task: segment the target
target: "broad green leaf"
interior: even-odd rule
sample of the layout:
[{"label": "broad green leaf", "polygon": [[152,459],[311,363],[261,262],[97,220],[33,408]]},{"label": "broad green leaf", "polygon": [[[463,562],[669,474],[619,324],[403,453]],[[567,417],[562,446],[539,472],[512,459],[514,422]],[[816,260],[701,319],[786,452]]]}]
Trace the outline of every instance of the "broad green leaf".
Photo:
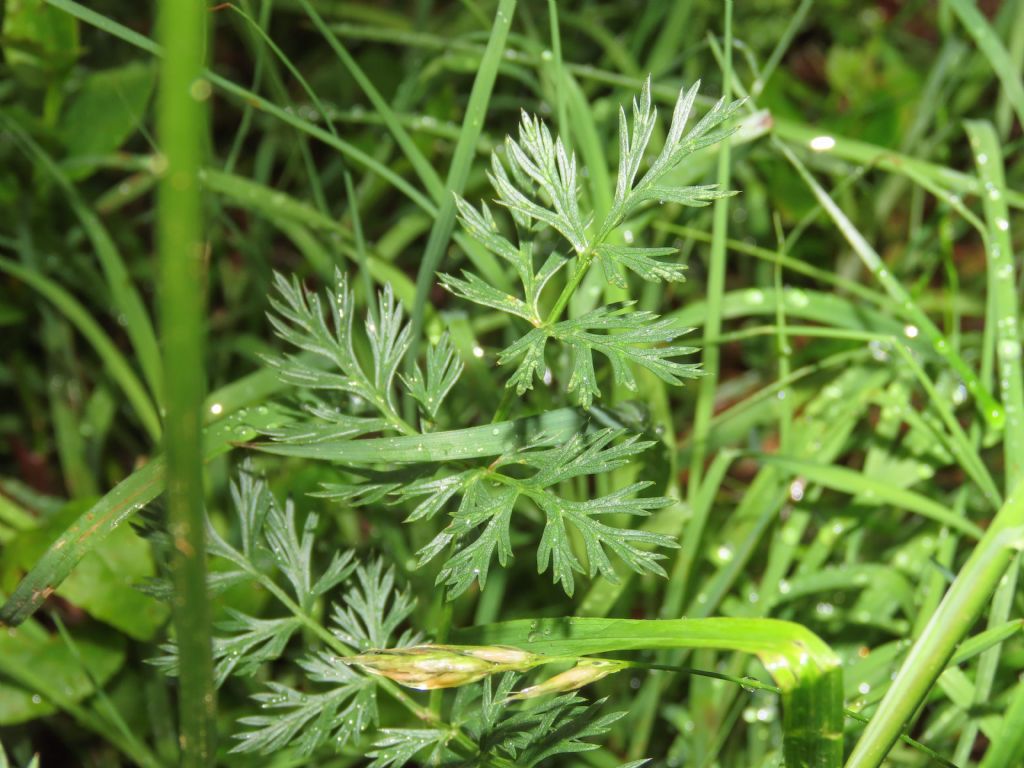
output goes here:
[{"label": "broad green leaf", "polygon": [[[115,632],[96,626],[77,628],[75,634],[75,645],[81,660],[77,659],[60,636],[48,633],[33,621],[21,627],[0,632],[0,675],[14,682],[0,682],[0,725],[7,726],[28,721],[54,713],[58,709],[45,699],[48,690],[60,691],[64,701],[79,702],[96,691],[89,675],[103,685],[123,666],[125,639]],[[31,685],[32,680],[44,681],[44,688]]]},{"label": "broad green leaf", "polygon": [[[146,108],[155,83],[155,70],[146,63],[134,62],[118,68],[88,74],[81,88],[71,99],[62,117],[58,131],[67,153],[66,159],[77,159],[103,155],[116,151],[146,120]],[[82,179],[93,169],[86,165],[77,167],[68,175],[74,179]]]}]

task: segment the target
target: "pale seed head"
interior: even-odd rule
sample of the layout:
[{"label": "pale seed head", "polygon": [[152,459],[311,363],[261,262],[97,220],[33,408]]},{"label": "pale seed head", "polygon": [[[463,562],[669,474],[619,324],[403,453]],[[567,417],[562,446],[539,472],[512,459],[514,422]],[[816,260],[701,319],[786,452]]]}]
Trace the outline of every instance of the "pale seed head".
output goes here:
[{"label": "pale seed head", "polygon": [[528,699],[550,694],[562,693],[576,690],[584,686],[597,681],[624,668],[625,664],[621,662],[601,659],[581,659],[576,666],[536,685],[528,687],[511,695],[510,699]]},{"label": "pale seed head", "polygon": [[499,646],[462,646],[426,644],[407,648],[372,651],[346,658],[345,663],[358,665],[369,673],[386,677],[402,685],[421,690],[456,687],[475,682],[495,673],[510,671],[522,671],[540,663],[542,657],[514,648]]}]

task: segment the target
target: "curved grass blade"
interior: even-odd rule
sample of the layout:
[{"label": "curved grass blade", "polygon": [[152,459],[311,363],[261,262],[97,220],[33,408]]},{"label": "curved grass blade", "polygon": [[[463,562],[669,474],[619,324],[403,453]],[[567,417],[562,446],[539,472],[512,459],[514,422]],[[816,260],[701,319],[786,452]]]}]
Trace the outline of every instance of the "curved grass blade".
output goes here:
[{"label": "curved grass blade", "polygon": [[867,494],[880,501],[911,511],[960,531],[978,540],[983,535],[980,528],[942,505],[921,494],[876,480],[854,470],[839,465],[825,464],[779,455],[760,454],[757,458],[763,463],[778,467],[795,476],[802,477],[811,482],[851,495]]},{"label": "curved grass blade", "polygon": [[[982,185],[975,176],[876,144],[830,133],[828,137],[836,143],[827,152],[830,156],[860,165],[875,167],[893,174],[926,178],[961,195],[981,195]],[[332,29],[342,37],[360,40],[382,42],[432,50],[445,50],[480,56],[483,46],[428,33],[345,23],[332,24]],[[811,141],[823,134],[819,126],[765,113],[755,117],[760,129],[749,137],[741,131],[736,139],[751,140],[770,128],[773,134],[796,145],[809,146]],[[591,65],[566,62],[565,69],[579,79],[634,91],[640,90],[644,78],[630,76]],[[670,104],[678,97],[679,85],[665,80],[652,86],[652,96]],[[540,67],[547,63],[541,52],[528,51],[518,51],[518,61]],[[1011,189],[1007,191],[1007,201],[1014,208],[1024,208],[1024,193]],[[714,102],[708,98],[698,97],[698,102],[706,106]],[[66,0],[47,0],[54,4]],[[713,147],[707,151],[712,154],[718,150]],[[651,68],[652,75],[659,73]]]},{"label": "curved grass blade", "polygon": [[317,231],[327,232],[348,241],[352,241],[352,232],[332,217],[326,215],[307,203],[251,179],[211,168],[206,168],[200,172],[200,178],[205,188],[265,217],[274,222],[293,222]]},{"label": "curved grass blade", "polygon": [[[433,202],[400,176],[368,154],[351,144],[333,135],[328,131],[276,105],[270,101],[226,78],[206,69],[202,74],[212,85],[257,109],[276,118],[331,147],[385,180],[431,216],[437,216],[437,209]],[[83,22],[89,24],[155,56],[163,56],[163,49],[151,40],[128,28],[71,0],[44,0],[49,4],[66,12]]]},{"label": "curved grass blade", "polygon": [[[123,480],[95,504],[59,536],[33,568],[22,580],[0,610],[0,625],[16,626],[32,615],[58,587],[81,559],[116,528],[164,491],[165,463],[161,455]],[[265,430],[283,422],[280,412],[268,407],[240,411],[213,424],[205,430],[204,459],[208,461],[229,451],[237,443],[252,439]]]},{"label": "curved grass blade", "polygon": [[1003,92],[1016,113],[1020,125],[1024,128],[1024,86],[1021,79],[1019,69],[1014,63],[998,36],[988,23],[984,15],[971,0],[947,0],[950,6],[988,61],[1003,87]]},{"label": "curved grass blade", "polygon": [[370,101],[418,176],[423,185],[434,200],[444,199],[445,186],[429,161],[423,154],[402,125],[397,115],[363,70],[326,23],[309,0],[299,0],[300,5],[331,48]]},{"label": "curved grass blade", "polygon": [[1002,428],[1006,417],[1005,411],[988,390],[975,372],[954,349],[946,337],[924,312],[914,303],[904,287],[890,274],[880,256],[791,150],[780,142],[775,142],[778,148],[803,179],[821,205],[859,257],[864,265],[876,278],[889,295],[902,307],[906,318],[920,330],[920,335],[932,343],[935,351],[962,379],[968,391],[973,397],[982,418],[993,428]]},{"label": "curved grass blade", "polygon": [[782,691],[784,750],[787,766],[806,766],[810,768],[838,768],[842,759],[843,708],[841,663],[837,655],[816,635],[798,624],[772,619],[734,619],[728,618],[649,620],[585,618],[559,618],[510,621],[457,631],[454,638],[457,643],[513,646],[530,652],[555,656],[584,655],[632,650],[679,649],[704,648],[735,651],[757,655]]},{"label": "curved grass blade", "polygon": [[[0,654],[0,671],[8,678],[28,690],[35,692],[37,696],[63,711],[82,727],[95,733],[136,764],[145,768],[162,768],[163,765],[140,739],[130,734],[124,734],[111,723],[109,715],[103,716],[93,708],[68,695],[68,688],[29,665],[6,659]],[[0,766],[8,765],[4,759],[3,750],[0,745]]]},{"label": "curved grass blade", "polygon": [[[989,318],[995,318],[996,361],[1000,394],[1007,416],[1003,445],[1007,489],[1012,488],[1020,481],[1024,472],[1024,377],[1021,366],[1021,346],[1018,311],[1018,295],[1008,209],[1005,198],[1006,184],[1002,149],[994,127],[988,121],[966,121],[965,125],[980,178],[986,190],[983,201],[986,224],[984,237],[987,257]],[[1018,583],[1020,560],[1019,554],[996,590],[988,615],[989,626],[999,626],[1009,618]],[[1000,645],[981,656],[975,677],[974,703],[982,706],[990,700],[1001,656]],[[977,722],[970,722],[961,736],[955,759],[965,761],[973,747],[978,727]],[[1013,740],[1016,727],[1008,718],[1003,725],[1010,729],[1003,738]]]},{"label": "curved grass blade", "polygon": [[[830,133],[827,137],[836,143],[831,148],[823,151],[830,155],[862,166],[875,167],[890,173],[906,176],[912,180],[924,179],[962,195],[983,195],[982,183],[973,175],[897,152],[885,147]],[[821,128],[780,118],[773,122],[773,134],[779,138],[798,146],[810,147],[813,140],[822,136]],[[1024,208],[1024,194],[1011,190],[1008,194],[1008,203],[1017,208]]]}]

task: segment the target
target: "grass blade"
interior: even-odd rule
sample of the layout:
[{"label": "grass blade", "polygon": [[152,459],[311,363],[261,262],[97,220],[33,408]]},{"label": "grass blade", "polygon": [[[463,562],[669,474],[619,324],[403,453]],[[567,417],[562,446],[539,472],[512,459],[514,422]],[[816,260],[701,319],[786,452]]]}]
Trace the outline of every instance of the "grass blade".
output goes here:
[{"label": "grass blade", "polygon": [[[987,258],[989,317],[995,319],[996,353],[1000,396],[1007,415],[1003,446],[1007,489],[1021,481],[1024,468],[1024,430],[1021,425],[1024,406],[1024,380],[1021,367],[1017,287],[1008,210],[1005,199],[1005,180],[1001,146],[993,125],[986,121],[967,121],[965,125],[979,174],[986,191],[983,200],[986,223],[985,239]],[[1008,620],[1017,586],[1020,562],[1018,555],[1001,583],[993,599],[988,618],[989,627],[1000,626]],[[981,656],[975,677],[974,703],[982,705],[990,699],[1000,660],[1001,646],[997,645]],[[978,730],[977,722],[972,720],[962,734],[955,757],[963,761],[970,756]],[[1004,726],[1016,728],[1008,718]],[[1012,739],[1012,731],[1005,735]]]},{"label": "grass blade", "polygon": [[[328,131],[280,107],[248,89],[205,68],[200,74],[214,86],[238,99],[246,104],[274,117],[331,147],[381,177],[430,215],[436,215],[437,209],[433,202],[389,168],[353,145],[333,135]],[[106,17],[91,11],[73,0],[44,0],[49,4],[66,12],[78,19],[158,57],[164,57],[164,49],[151,40]]]},{"label": "grass blade", "polygon": [[757,655],[782,691],[784,715],[783,728],[786,765],[814,768],[838,768],[841,762],[843,721],[841,661],[821,639],[800,625],[772,619],[697,619],[641,620],[591,618],[561,618],[511,621],[471,628],[454,633],[457,643],[513,646],[532,652],[556,656],[585,655],[631,650],[662,650],[705,648],[736,651]]},{"label": "grass blade", "polygon": [[964,638],[988,603],[1006,569],[1024,541],[1024,484],[1020,484],[1006,501],[960,571],[931,619],[911,649],[903,665],[846,763],[846,768],[877,768],[883,761],[954,652],[958,643]]},{"label": "grass blade", "polygon": [[993,740],[981,763],[979,768],[1010,768],[1021,765],[1024,760],[1024,681],[1019,681],[1011,696],[1010,703],[1003,718],[1003,726],[999,736]]},{"label": "grass blade", "polygon": [[981,537],[982,531],[975,525],[926,496],[876,480],[854,470],[839,465],[825,464],[779,455],[758,455],[759,460],[763,463],[778,467],[795,476],[804,477],[809,481],[850,495],[867,495],[880,501],[911,511],[965,533],[976,539]]},{"label": "grass blade", "polygon": [[323,19],[309,0],[299,0],[303,9],[331,48],[370,101],[417,174],[426,190],[435,201],[444,200],[445,187],[433,167],[417,146],[403,126],[394,111]]},{"label": "grass blade", "polygon": [[0,119],[0,124],[25,147],[27,152],[48,172],[61,189],[79,220],[95,252],[106,280],[114,311],[124,326],[146,381],[155,399],[160,402],[162,388],[160,355],[152,322],[139,293],[132,282],[124,261],[113,240],[94,211],[83,201],[72,183],[48,154],[11,120]]},{"label": "grass blade", "polygon": [[272,454],[348,463],[413,462],[440,462],[497,456],[527,443],[540,434],[553,440],[567,439],[586,425],[586,418],[583,412],[574,408],[563,408],[532,417],[455,430],[400,437],[326,441],[304,444],[292,444],[264,442],[251,444],[256,448]]},{"label": "grass blade", "polygon": [[985,17],[972,0],[948,0],[948,4],[957,16],[988,61],[1003,87],[1003,93],[1015,111],[1020,125],[1024,128],[1024,88],[1019,71],[998,36],[988,23]]},{"label": "grass blade", "polygon": [[791,150],[780,142],[775,143],[794,167],[869,271],[873,274],[886,291],[903,309],[905,317],[919,329],[921,335],[932,343],[935,351],[962,379],[968,391],[973,397],[980,414],[989,425],[995,428],[1003,427],[1006,416],[1004,409],[993,397],[974,371],[953,348],[946,337],[924,312],[911,299],[905,288],[890,274],[880,256]]},{"label": "grass blade", "polygon": [[[693,423],[693,449],[690,465],[690,479],[687,490],[689,502],[695,507],[702,479],[707,448],[707,435],[713,414],[719,372],[720,350],[718,339],[722,322],[722,302],[724,294],[729,222],[729,197],[722,197],[714,201],[712,232],[706,295],[707,309],[703,326],[705,339],[702,355],[702,368],[704,376],[700,379]],[[723,65],[723,99],[728,101],[732,95],[732,1],[725,2],[725,19]],[[719,150],[716,180],[718,189],[729,190],[731,170],[731,148],[729,142],[723,142]]]},{"label": "grass blade", "polygon": [[[30,617],[59,586],[82,558],[118,527],[158,496],[165,489],[166,467],[164,458],[159,456],[124,479],[84,513],[59,536],[20,583],[0,609],[0,625],[17,626]],[[260,409],[240,410],[208,427],[204,433],[204,459],[209,461],[230,451],[236,443],[252,439],[261,431],[282,421],[280,412],[268,408],[264,414]]]},{"label": "grass blade", "polygon": [[477,71],[445,184],[445,193],[430,232],[416,278],[416,298],[411,315],[412,343],[409,359],[414,360],[421,336],[429,292],[435,281],[435,275],[452,235],[456,214],[455,195],[463,192],[479,139],[516,6],[516,0],[500,0],[486,48]]}]

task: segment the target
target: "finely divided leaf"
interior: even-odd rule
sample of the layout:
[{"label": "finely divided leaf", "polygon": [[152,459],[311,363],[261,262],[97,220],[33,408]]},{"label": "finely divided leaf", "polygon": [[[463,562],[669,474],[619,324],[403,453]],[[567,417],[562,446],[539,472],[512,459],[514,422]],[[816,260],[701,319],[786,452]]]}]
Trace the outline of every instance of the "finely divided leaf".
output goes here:
[{"label": "finely divided leaf", "polygon": [[395,588],[395,567],[386,568],[382,559],[376,559],[368,565],[360,565],[355,572],[357,583],[343,597],[343,604],[335,604],[332,616],[334,627],[331,632],[345,644],[360,651],[390,647],[402,647],[416,643],[419,637],[408,630],[395,638],[398,628],[411,614],[416,602],[408,590],[400,592]]},{"label": "finely divided leaf", "polygon": [[402,377],[407,389],[431,420],[436,420],[439,407],[458,379],[463,369],[463,365],[452,345],[448,334],[444,333],[435,345],[428,347],[426,354],[426,373],[421,372],[419,365],[415,365],[409,377]]},{"label": "finely divided leaf", "polygon": [[595,396],[600,396],[592,357],[594,352],[599,352],[609,360],[615,381],[635,392],[637,384],[629,365],[639,365],[668,383],[679,386],[684,378],[694,378],[700,375],[698,365],[678,362],[675,358],[695,352],[696,348],[671,345],[689,330],[677,326],[673,321],[645,311],[631,312],[628,303],[598,308],[579,317],[534,330],[501,352],[498,360],[501,365],[522,357],[514,375],[507,384],[521,394],[532,387],[534,378],[543,367],[543,351],[547,338],[554,338],[566,344],[572,353],[572,374],[567,388],[571,392],[577,392],[580,404],[589,409]]},{"label": "finely divided leaf", "polygon": [[[403,498],[427,497],[411,513],[417,520],[436,516],[456,495],[461,497],[450,522],[419,554],[422,565],[445,553],[453,542],[459,542],[458,550],[444,564],[436,580],[448,587],[450,599],[464,592],[477,580],[483,588],[494,556],[504,567],[513,555],[509,530],[516,505],[527,504],[543,513],[545,524],[537,551],[538,571],[552,570],[554,578],[570,596],[574,592],[576,573],[601,574],[614,581],[617,577],[608,555],[613,553],[635,572],[666,575],[658,562],[665,557],[655,549],[678,546],[673,538],[664,535],[612,526],[597,518],[609,515],[646,515],[671,503],[663,497],[636,496],[651,485],[645,481],[586,501],[567,500],[558,495],[553,487],[573,478],[606,473],[623,466],[652,444],[633,436],[624,438],[624,431],[605,429],[589,435],[578,435],[562,445],[553,447],[538,443],[500,458],[489,467],[418,483],[416,493],[399,492]],[[571,544],[571,531],[578,535],[586,553],[586,568]],[[523,477],[524,471],[534,470],[530,476]]]}]

